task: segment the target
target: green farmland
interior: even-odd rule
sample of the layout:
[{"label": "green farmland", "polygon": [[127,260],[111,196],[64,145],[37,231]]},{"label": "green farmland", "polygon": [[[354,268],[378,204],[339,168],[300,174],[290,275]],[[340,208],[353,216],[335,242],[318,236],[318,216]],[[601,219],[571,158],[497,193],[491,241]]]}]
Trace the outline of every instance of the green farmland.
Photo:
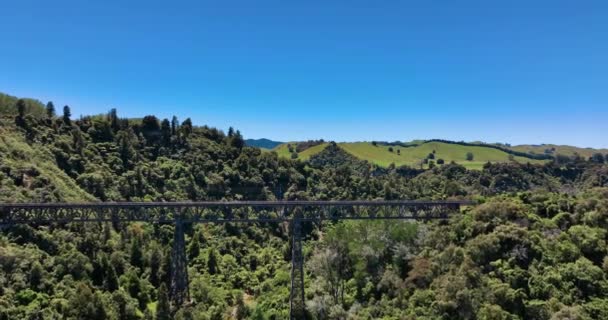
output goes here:
[{"label": "green farmland", "polygon": [[[453,161],[462,165],[470,169],[481,169],[484,164],[488,162],[503,162],[516,161],[522,163],[528,163],[541,164],[546,161],[532,159],[518,156],[511,156],[506,152],[491,147],[475,146],[470,146],[440,142],[428,142],[409,147],[395,146],[391,146],[379,144],[375,145],[370,142],[355,142],[351,143],[338,143],[339,147],[359,159],[385,167],[393,163],[397,166],[407,165],[415,167],[422,166],[427,167],[421,162],[434,152],[434,161],[442,158],[446,164]],[[300,160],[307,160],[315,154],[322,151],[328,144],[324,143],[305,150],[297,155]],[[274,149],[280,157],[291,157],[286,144],[283,144]],[[469,152],[473,154],[473,160],[469,161],[466,157]]]}]

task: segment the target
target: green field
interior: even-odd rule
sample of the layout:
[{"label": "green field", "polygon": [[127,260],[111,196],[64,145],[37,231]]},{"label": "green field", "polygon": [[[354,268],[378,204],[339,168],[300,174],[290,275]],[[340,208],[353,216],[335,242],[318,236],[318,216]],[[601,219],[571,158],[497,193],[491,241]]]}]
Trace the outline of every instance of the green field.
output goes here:
[{"label": "green field", "polygon": [[[488,162],[507,162],[511,161],[508,153],[494,148],[475,146],[468,146],[438,142],[433,142],[423,143],[417,146],[409,147],[393,146],[393,152],[389,151],[390,146],[382,145],[379,144],[375,146],[369,142],[355,142],[351,143],[339,143],[338,145],[344,150],[359,159],[365,160],[378,165],[386,167],[393,163],[397,166],[406,165],[416,167],[421,166],[421,161],[435,150],[435,160],[442,159],[447,163],[453,161],[462,165],[470,169],[481,169],[484,164]],[[323,150],[327,144],[323,144],[308,149],[299,154],[299,158],[303,160],[307,160],[313,155]],[[280,157],[290,157],[286,143],[274,149]],[[515,156],[512,160],[523,163],[529,163],[542,164],[544,161]],[[475,158],[471,161],[466,161],[466,155],[468,152],[472,152]]]},{"label": "green field", "polygon": [[[316,154],[320,152],[327,147],[328,143],[324,143],[311,147],[299,153],[298,154],[298,159],[303,160],[308,160],[311,156]],[[291,156],[288,149],[287,143],[280,145],[273,149],[280,157],[290,158]],[[292,142],[290,143],[295,147],[296,143]]]},{"label": "green field", "polygon": [[542,144],[544,145],[520,145],[511,147],[512,150],[523,152],[539,154],[544,154],[546,149],[554,149],[552,154],[555,155],[559,154],[569,156],[574,156],[576,153],[586,159],[590,157],[595,153],[608,154],[608,149],[603,149],[583,148],[565,145]]}]

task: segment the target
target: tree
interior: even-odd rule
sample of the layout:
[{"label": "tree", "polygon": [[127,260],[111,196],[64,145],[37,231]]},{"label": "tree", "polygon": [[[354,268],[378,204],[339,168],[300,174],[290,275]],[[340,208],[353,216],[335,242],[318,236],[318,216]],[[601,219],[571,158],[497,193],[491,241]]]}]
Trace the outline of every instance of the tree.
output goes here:
[{"label": "tree", "polygon": [[55,117],[55,109],[54,105],[52,101],[49,101],[46,105],[46,112],[47,118],[51,119]]},{"label": "tree", "polygon": [[239,150],[243,148],[245,144],[245,142],[239,130],[237,130],[233,137],[231,139],[231,145]]},{"label": "tree", "polygon": [[158,286],[160,282],[160,274],[162,263],[162,256],[161,252],[159,248],[155,246],[152,250],[149,261],[150,273],[150,281],[154,286]]},{"label": "tree", "polygon": [[168,119],[163,119],[161,123],[161,134],[163,145],[167,146],[170,144],[171,138],[171,125]]},{"label": "tree", "polygon": [[124,287],[131,297],[137,299],[141,291],[140,279],[137,274],[135,270],[136,269],[129,269],[129,270],[121,280],[122,281],[124,281],[123,284]]},{"label": "tree", "polygon": [[143,264],[143,255],[141,246],[141,242],[138,237],[135,237],[132,242],[131,245],[131,264],[134,266],[141,268]]},{"label": "tree", "polygon": [[234,136],[234,131],[233,127],[229,127],[228,132],[228,137],[230,138]]},{"label": "tree", "polygon": [[[325,247],[320,247],[315,250],[315,253],[311,259],[310,264],[311,268],[317,276],[321,279],[325,290],[329,293],[334,304],[343,302],[344,297],[345,283],[347,276],[353,268],[358,268],[350,258],[349,241],[351,244],[356,235],[351,224],[339,223],[329,230],[324,237]],[[368,267],[373,268],[373,266]]]},{"label": "tree", "polygon": [[63,108],[63,120],[64,124],[69,125],[71,125],[71,111],[69,106],[67,105],[66,104]]},{"label": "tree", "polygon": [[[137,306],[135,299],[131,298],[124,290],[118,290],[113,292],[111,298],[111,302],[115,308],[117,312],[117,316],[119,320],[132,320],[141,319],[137,314],[138,311]],[[150,315],[149,319],[153,320],[153,315]],[[146,310],[150,310],[147,307]]]},{"label": "tree", "polygon": [[166,285],[162,282],[158,291],[158,302],[156,312],[156,320],[171,320],[171,313],[169,300]]},{"label": "tree", "polygon": [[35,290],[37,289],[42,282],[42,280],[44,276],[44,270],[41,265],[38,261],[35,261],[32,265],[29,276],[30,287]]},{"label": "tree", "polygon": [[591,156],[590,160],[595,163],[600,163],[600,164],[605,162],[605,157],[600,153],[595,153]]},{"label": "tree", "polygon": [[193,126],[192,122],[190,118],[188,118],[182,123],[181,127],[183,135],[187,138],[192,132],[193,130]]},{"label": "tree", "polygon": [[466,160],[468,161],[472,161],[474,158],[474,154],[471,152],[467,152],[466,155]]},{"label": "tree", "polygon": [[113,141],[114,137],[114,133],[112,128],[109,122],[103,119],[93,119],[91,127],[86,131],[90,135],[94,142],[108,142]]},{"label": "tree", "polygon": [[125,130],[120,130],[116,135],[116,142],[118,146],[118,152],[125,168],[130,169],[132,168],[132,165],[136,160],[137,155],[136,146],[138,140],[132,128],[128,128]]},{"label": "tree", "polygon": [[445,163],[444,159],[440,158],[438,159],[437,159],[436,163],[440,165],[443,165]]},{"label": "tree", "polygon": [[18,117],[23,118],[24,118],[26,111],[26,103],[24,99],[19,99],[16,104],[18,113]]},{"label": "tree", "polygon": [[213,275],[217,273],[219,273],[219,265],[217,257],[214,249],[213,248],[209,250],[207,261],[207,267],[209,274]]},{"label": "tree", "polygon": [[427,158],[433,160],[431,159],[435,159],[435,153],[429,153],[427,157]]},{"label": "tree", "polygon": [[141,127],[142,133],[149,144],[153,144],[157,142],[161,134],[160,131],[160,127],[158,119],[153,115],[146,115],[142,120],[142,125]]},{"label": "tree", "polygon": [[198,233],[195,232],[190,242],[188,249],[189,258],[190,260],[194,259],[199,256],[200,252],[200,243]]},{"label": "tree", "polygon": [[76,290],[73,294],[69,302],[71,311],[74,315],[74,319],[81,319],[100,320],[107,319],[107,312],[106,312],[102,297],[99,291],[93,292],[89,286],[83,282],[79,282],[76,287]]},{"label": "tree", "polygon": [[18,114],[16,118],[15,119],[15,123],[17,126],[25,128],[26,126],[25,118],[26,106],[25,100],[21,99],[20,98],[17,102],[17,110]]},{"label": "tree", "polygon": [[112,108],[108,114],[108,120],[113,131],[117,131],[119,128],[119,121],[116,108]]},{"label": "tree", "polygon": [[171,122],[171,133],[174,137],[176,134],[177,130],[179,126],[179,124],[178,120],[176,116],[173,116]]},{"label": "tree", "polygon": [[389,152],[393,152],[394,151],[393,147],[389,147],[388,150]]},{"label": "tree", "polygon": [[167,250],[165,250],[162,254],[162,261],[161,266],[159,270],[159,279],[161,283],[165,283],[166,285],[170,285],[171,281],[171,253]]},{"label": "tree", "polygon": [[109,292],[113,292],[119,289],[119,282],[117,274],[115,269],[113,265],[108,265],[106,271],[107,269],[107,273],[104,280],[104,286]]}]

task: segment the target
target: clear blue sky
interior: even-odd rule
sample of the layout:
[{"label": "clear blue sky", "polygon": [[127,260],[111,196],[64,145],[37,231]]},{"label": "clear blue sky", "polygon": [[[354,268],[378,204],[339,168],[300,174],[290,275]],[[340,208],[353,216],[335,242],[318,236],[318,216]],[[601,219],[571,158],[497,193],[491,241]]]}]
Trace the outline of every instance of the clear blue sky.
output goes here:
[{"label": "clear blue sky", "polygon": [[175,114],[182,120],[189,115],[196,124],[207,124],[222,128],[237,127],[249,138],[265,137],[282,141],[318,138],[340,141],[367,140],[408,140],[420,138],[443,138],[455,140],[520,143],[556,143],[608,148],[608,1],[312,1],[62,1],[39,1],[19,0],[0,3],[0,92],[54,101],[58,107],[69,103],[75,115],[101,113],[115,106],[124,117],[155,114],[165,118]]}]

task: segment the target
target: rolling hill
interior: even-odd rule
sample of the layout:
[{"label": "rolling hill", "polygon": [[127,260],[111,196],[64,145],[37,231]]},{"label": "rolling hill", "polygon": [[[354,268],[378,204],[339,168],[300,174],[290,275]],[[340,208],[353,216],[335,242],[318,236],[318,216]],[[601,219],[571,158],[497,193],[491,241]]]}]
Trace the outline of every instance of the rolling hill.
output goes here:
[{"label": "rolling hill", "polygon": [[527,153],[538,154],[563,155],[572,157],[577,154],[586,159],[590,157],[595,153],[608,154],[608,149],[602,149],[584,148],[572,146],[565,145],[545,144],[539,145],[520,145],[511,147],[513,150]]},{"label": "rolling hill", "polygon": [[252,147],[256,147],[264,149],[272,149],[283,143],[283,142],[274,141],[269,139],[262,138],[260,139],[246,139],[245,142],[246,145]]},{"label": "rolling hill", "polygon": [[[359,159],[368,161],[377,165],[385,167],[393,163],[397,166],[407,165],[413,167],[428,166],[422,163],[424,159],[433,154],[434,159],[429,159],[435,162],[442,158],[446,164],[453,161],[471,169],[481,169],[484,164],[488,162],[503,162],[516,161],[522,163],[527,163],[540,164],[546,161],[516,155],[512,155],[502,150],[490,147],[480,146],[474,146],[435,141],[430,141],[408,146],[393,146],[378,143],[374,144],[370,142],[358,142],[338,143],[339,147]],[[298,154],[298,159],[307,160],[324,149],[329,143],[323,143],[304,150]],[[274,150],[280,157],[292,157],[288,149],[288,143],[277,146]],[[465,158],[469,152],[473,154],[473,160],[470,161]],[[292,141],[291,145],[296,145]]]},{"label": "rolling hill", "polygon": [[[313,146],[303,151],[298,153],[298,159],[306,161],[312,156],[322,151],[327,147],[328,143],[322,143],[318,145]],[[289,151],[289,144],[296,144],[294,141],[289,143],[285,143],[278,146],[271,150],[277,152],[278,155],[282,157],[289,158],[291,157],[291,153]]]}]

